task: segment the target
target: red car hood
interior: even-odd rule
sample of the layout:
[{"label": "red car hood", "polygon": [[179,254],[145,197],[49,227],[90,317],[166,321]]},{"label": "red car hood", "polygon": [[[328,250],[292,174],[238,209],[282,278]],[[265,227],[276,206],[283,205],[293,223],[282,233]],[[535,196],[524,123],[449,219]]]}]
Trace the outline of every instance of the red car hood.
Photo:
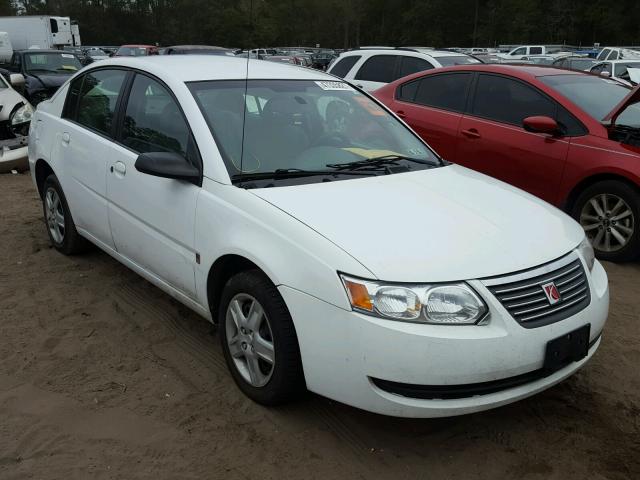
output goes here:
[{"label": "red car hood", "polygon": [[608,123],[614,125],[619,115],[630,106],[636,103],[640,102],[640,85],[630,91],[630,92],[619,104],[615,106],[613,110],[605,116],[602,120],[603,123]]}]

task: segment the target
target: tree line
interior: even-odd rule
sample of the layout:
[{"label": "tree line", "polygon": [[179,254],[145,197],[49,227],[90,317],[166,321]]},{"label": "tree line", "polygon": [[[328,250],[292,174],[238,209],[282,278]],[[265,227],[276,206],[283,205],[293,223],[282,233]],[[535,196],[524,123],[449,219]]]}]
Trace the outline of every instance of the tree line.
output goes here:
[{"label": "tree line", "polygon": [[604,45],[640,45],[640,0],[406,0],[0,0],[0,14],[69,16],[78,22],[83,43],[89,45],[116,45],[125,43],[204,44],[243,48],[262,46],[316,46],[346,48],[368,45],[459,47],[530,43],[564,44],[586,46],[598,42]]}]

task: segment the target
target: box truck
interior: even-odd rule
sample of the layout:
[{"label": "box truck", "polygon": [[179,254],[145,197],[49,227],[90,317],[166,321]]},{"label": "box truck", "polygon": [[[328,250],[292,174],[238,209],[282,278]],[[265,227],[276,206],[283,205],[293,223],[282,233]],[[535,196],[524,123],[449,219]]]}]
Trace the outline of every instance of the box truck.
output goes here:
[{"label": "box truck", "polygon": [[6,32],[14,50],[22,50],[31,48],[48,49],[61,49],[65,46],[81,46],[78,25],[68,17],[44,16],[6,16],[0,18],[0,32]]}]

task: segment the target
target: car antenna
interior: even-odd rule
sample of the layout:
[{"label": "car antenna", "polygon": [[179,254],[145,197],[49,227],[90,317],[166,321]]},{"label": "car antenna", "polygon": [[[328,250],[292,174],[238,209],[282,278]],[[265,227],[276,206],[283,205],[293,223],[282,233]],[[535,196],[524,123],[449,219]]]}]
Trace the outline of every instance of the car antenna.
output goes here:
[{"label": "car antenna", "polygon": [[247,107],[246,107],[248,91],[248,84],[249,64],[251,52],[251,46],[253,43],[253,20],[252,16],[253,4],[253,0],[250,0],[248,31],[248,42],[246,66],[245,79],[245,90],[243,102],[243,111],[242,134],[241,156],[240,161],[240,173],[244,172],[243,168],[245,140],[246,118]]}]

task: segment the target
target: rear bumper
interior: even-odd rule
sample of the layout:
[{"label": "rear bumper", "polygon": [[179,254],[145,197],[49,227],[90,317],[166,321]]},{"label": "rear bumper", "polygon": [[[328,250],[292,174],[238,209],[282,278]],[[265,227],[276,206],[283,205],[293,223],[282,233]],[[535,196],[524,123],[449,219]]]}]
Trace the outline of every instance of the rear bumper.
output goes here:
[{"label": "rear bumper", "polygon": [[[491,316],[487,325],[461,326],[437,326],[389,321],[341,309],[286,286],[278,287],[293,317],[298,336],[307,386],[310,390],[338,401],[373,412],[400,417],[438,417],[459,415],[497,407],[530,396],[560,382],[582,367],[597,350],[608,312],[609,297],[606,273],[598,262],[590,275],[591,304],[582,311],[560,322],[529,330],[518,324],[480,282],[470,282],[488,304]],[[519,384],[507,385],[497,391],[453,398],[442,395],[438,398],[416,398],[389,388],[389,382],[419,386],[464,386],[510,379],[542,370],[547,342],[570,332],[590,323],[590,346],[587,357],[550,374]]]}]

